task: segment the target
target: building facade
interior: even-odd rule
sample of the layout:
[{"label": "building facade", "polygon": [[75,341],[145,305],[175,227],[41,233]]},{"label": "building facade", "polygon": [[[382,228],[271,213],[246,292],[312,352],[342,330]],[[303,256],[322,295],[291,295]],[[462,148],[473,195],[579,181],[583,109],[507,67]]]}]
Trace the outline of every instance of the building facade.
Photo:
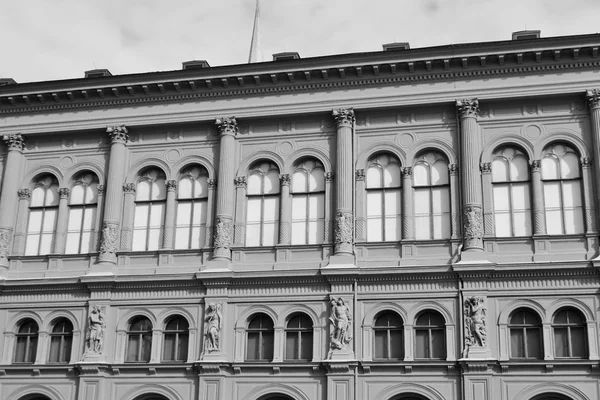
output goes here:
[{"label": "building facade", "polygon": [[93,71],[82,79],[18,84],[5,78],[0,84],[0,130],[6,145],[1,157],[0,230],[0,398],[7,400],[189,400],[481,400],[591,400],[600,398],[598,232],[600,185],[600,34],[409,49],[388,47],[387,51],[301,59],[293,54],[279,55],[273,62],[218,67],[196,62],[179,71],[113,76],[106,71]]}]

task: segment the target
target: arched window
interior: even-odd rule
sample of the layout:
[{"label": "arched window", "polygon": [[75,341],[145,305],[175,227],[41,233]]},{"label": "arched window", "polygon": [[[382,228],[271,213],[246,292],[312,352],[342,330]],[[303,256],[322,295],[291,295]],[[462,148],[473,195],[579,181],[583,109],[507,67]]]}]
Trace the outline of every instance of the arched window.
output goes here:
[{"label": "arched window", "polygon": [[367,202],[367,241],[373,242],[380,241],[396,241],[401,239],[401,178],[400,163],[397,158],[389,154],[379,154],[369,160],[366,176]]},{"label": "arched window", "polygon": [[375,359],[393,359],[397,360],[404,359],[403,326],[403,322],[401,317],[396,312],[386,311],[377,316],[374,325],[375,349]]},{"label": "arched window", "polygon": [[183,362],[187,360],[188,350],[189,325],[187,320],[181,316],[174,316],[167,321],[164,332],[163,349],[163,361],[169,361],[174,362],[178,361]]},{"label": "arched window", "polygon": [[246,246],[272,246],[277,243],[278,235],[279,211],[279,196],[280,190],[279,175],[279,171],[276,165],[267,161],[259,161],[250,167],[247,184],[247,213]]},{"label": "arched window", "polygon": [[538,314],[528,309],[519,309],[514,312],[510,318],[509,326],[510,336],[510,350],[511,358],[522,358],[537,359],[541,358],[542,352],[541,330],[542,326]]},{"label": "arched window", "polygon": [[534,397],[530,400],[572,400],[572,398],[560,394],[552,393],[546,393]]},{"label": "arched window", "polygon": [[33,394],[31,395],[27,395],[23,397],[22,397],[18,400],[51,400],[47,397],[42,395],[37,394]]},{"label": "arched window", "polygon": [[429,399],[421,395],[412,393],[404,393],[389,399],[392,400],[429,400]]},{"label": "arched window", "polygon": [[270,317],[262,313],[254,316],[249,322],[247,330],[247,346],[246,359],[253,361],[271,361],[273,357],[274,335],[274,327],[273,322]]},{"label": "arched window", "polygon": [[416,347],[415,358],[420,359],[442,359],[446,357],[445,330],[445,321],[442,315],[435,311],[425,311],[418,316],[415,325],[415,331]]},{"label": "arched window", "polygon": [[532,234],[530,190],[528,160],[523,152],[513,147],[504,147],[495,152],[491,167],[493,187],[494,219],[495,232],[497,237],[528,236]]},{"label": "arched window", "polygon": [[280,394],[269,394],[264,396],[263,396],[258,400],[293,400],[292,398],[286,395]]},{"label": "arched window", "polygon": [[34,321],[30,319],[21,320],[16,337],[16,344],[14,358],[14,363],[34,363],[36,358],[39,329],[38,324]]},{"label": "arched window", "polygon": [[291,244],[315,244],[322,243],[324,239],[325,187],[323,166],[319,161],[312,159],[308,159],[303,161],[296,166],[292,178],[292,233]]},{"label": "arched window", "polygon": [[556,234],[576,234],[584,232],[582,201],[582,190],[579,157],[573,149],[563,144],[556,144],[546,148],[543,155],[541,172],[544,190],[544,199],[547,233],[551,235]]},{"label": "arched window", "polygon": [[286,345],[285,350],[285,360],[303,360],[308,361],[312,360],[313,334],[313,327],[312,320],[307,316],[303,314],[296,314],[288,321],[285,333],[285,341]]},{"label": "arched window", "polygon": [[93,238],[94,224],[96,220],[98,195],[98,179],[96,175],[90,172],[83,172],[76,177],[75,182],[70,194],[68,228],[65,253],[70,254],[81,254],[88,253],[95,250],[95,246],[92,242]]},{"label": "arched window", "polygon": [[450,237],[450,209],[449,176],[448,164],[444,156],[437,152],[428,152],[417,158],[415,163],[413,173],[415,225],[415,239],[441,239]]},{"label": "arched window", "polygon": [[134,224],[133,241],[132,250],[137,251],[145,251],[156,250],[160,248],[162,244],[164,218],[166,198],[165,174],[160,170],[153,167],[142,172],[138,181],[136,191]]},{"label": "arched window", "polygon": [[152,324],[148,318],[144,317],[136,317],[129,324],[127,332],[127,341],[126,362],[150,362],[152,340]]},{"label": "arched window", "polygon": [[41,176],[34,181],[34,188],[31,195],[25,252],[25,255],[42,255],[51,253],[54,240],[59,201],[58,190],[58,182],[54,176],[47,174]]},{"label": "arched window", "polygon": [[554,315],[553,326],[554,335],[555,355],[556,358],[584,358],[588,356],[586,329],[586,322],[584,317],[578,310],[571,308],[561,310]]},{"label": "arched window", "polygon": [[198,166],[193,166],[183,170],[178,186],[178,195],[176,225],[175,246],[176,249],[197,249],[204,246],[206,229],[207,213],[208,187],[208,173],[205,168]]},{"label": "arched window", "polygon": [[52,328],[52,332],[50,334],[50,342],[49,363],[69,363],[71,357],[71,353],[73,337],[73,327],[71,322],[65,318],[61,318],[55,322]]}]

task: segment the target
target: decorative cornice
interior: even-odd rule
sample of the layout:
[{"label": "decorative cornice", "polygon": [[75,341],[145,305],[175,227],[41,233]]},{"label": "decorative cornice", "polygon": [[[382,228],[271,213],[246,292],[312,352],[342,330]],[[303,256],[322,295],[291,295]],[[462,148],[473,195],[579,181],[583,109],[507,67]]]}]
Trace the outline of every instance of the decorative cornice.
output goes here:
[{"label": "decorative cornice", "polygon": [[25,145],[25,140],[23,136],[19,133],[14,133],[16,134],[10,134],[6,136],[4,140],[9,150],[17,150],[21,151],[24,149]]},{"label": "decorative cornice", "polygon": [[239,133],[238,124],[235,117],[222,117],[215,120],[219,134],[224,135],[235,135]]},{"label": "decorative cornice", "polygon": [[332,114],[336,123],[337,127],[352,127],[355,121],[355,117],[354,110],[351,108],[348,109],[342,108],[332,111]]},{"label": "decorative cornice", "polygon": [[107,126],[106,131],[109,135],[111,139],[112,143],[121,143],[126,144],[129,138],[128,134],[128,130],[125,125],[117,125],[113,126]]},{"label": "decorative cornice", "polygon": [[456,100],[456,104],[459,114],[461,118],[474,117],[476,118],[479,114],[479,103],[478,99],[474,98],[475,99],[468,99]]},{"label": "decorative cornice", "polygon": [[590,109],[594,109],[600,107],[600,89],[593,89],[591,90],[587,90],[586,93],[586,99],[588,103]]}]

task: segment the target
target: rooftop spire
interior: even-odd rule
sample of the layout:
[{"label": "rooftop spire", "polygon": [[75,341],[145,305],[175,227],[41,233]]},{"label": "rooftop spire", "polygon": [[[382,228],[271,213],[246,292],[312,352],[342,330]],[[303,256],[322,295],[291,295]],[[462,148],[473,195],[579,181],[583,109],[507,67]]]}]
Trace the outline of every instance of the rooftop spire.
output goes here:
[{"label": "rooftop spire", "polygon": [[262,61],[262,59],[259,59],[259,49],[258,51],[259,43],[259,15],[260,17],[259,8],[259,0],[256,0],[255,14],[254,21],[252,36],[248,61],[250,63]]}]

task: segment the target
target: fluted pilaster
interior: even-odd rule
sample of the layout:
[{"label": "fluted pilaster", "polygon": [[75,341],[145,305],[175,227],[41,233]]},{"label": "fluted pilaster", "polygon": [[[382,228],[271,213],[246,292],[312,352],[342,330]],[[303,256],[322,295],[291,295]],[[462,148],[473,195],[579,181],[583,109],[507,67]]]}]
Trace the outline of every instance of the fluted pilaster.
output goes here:
[{"label": "fluted pilaster", "polygon": [[[596,88],[591,90],[586,91],[586,98],[589,107],[591,128],[594,149],[594,153],[596,156],[593,161],[594,172],[593,176],[600,177],[600,89]],[[596,184],[595,186],[596,190],[596,198],[600,200],[600,185]],[[596,217],[594,217],[594,231],[596,230],[597,222]],[[586,208],[586,215],[588,211]]]},{"label": "fluted pilaster", "polygon": [[402,187],[402,239],[414,239],[414,221],[413,192],[412,167],[404,167],[402,170],[402,176],[403,180]]},{"label": "fluted pilaster", "polygon": [[280,176],[281,190],[280,215],[279,238],[279,244],[291,244],[291,207],[290,186],[291,180],[289,174],[284,174]]},{"label": "fluted pilaster", "polygon": [[58,192],[59,192],[59,203],[55,237],[53,253],[57,254],[61,254],[65,253],[68,218],[69,209],[68,208],[68,204],[70,192],[70,188],[60,188]]},{"label": "fluted pilaster", "polygon": [[533,192],[533,214],[534,220],[533,231],[534,235],[546,235],[546,226],[544,205],[543,198],[543,189],[541,177],[541,160],[533,160],[530,165],[531,165],[532,188]]},{"label": "fluted pilaster", "polygon": [[166,201],[165,222],[163,234],[163,238],[162,249],[172,249],[173,247],[174,236],[175,214],[176,204],[177,182],[176,180],[168,180],[166,183],[167,194]]}]

